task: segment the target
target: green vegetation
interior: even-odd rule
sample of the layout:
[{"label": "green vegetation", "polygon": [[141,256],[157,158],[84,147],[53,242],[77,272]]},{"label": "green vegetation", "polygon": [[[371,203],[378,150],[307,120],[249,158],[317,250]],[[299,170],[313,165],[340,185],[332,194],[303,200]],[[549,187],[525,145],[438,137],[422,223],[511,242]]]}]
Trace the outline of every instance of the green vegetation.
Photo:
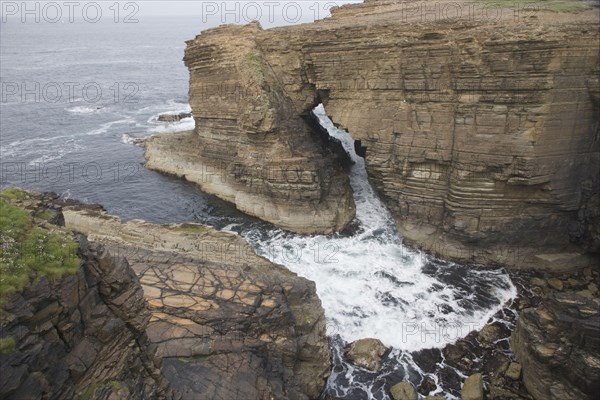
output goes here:
[{"label": "green vegetation", "polygon": [[16,343],[14,339],[15,338],[8,336],[10,337],[6,337],[0,338],[0,354],[12,352],[15,348]]},{"label": "green vegetation", "polygon": [[174,229],[175,231],[179,231],[189,233],[201,233],[206,232],[207,228],[203,225],[191,224],[182,224]]},{"label": "green vegetation", "polygon": [[77,253],[78,244],[65,233],[53,233],[35,225],[31,214],[26,210],[11,204],[4,199],[22,199],[21,192],[11,189],[7,189],[1,193],[0,200],[0,299],[9,294],[25,286],[30,280],[44,276],[57,277],[67,273],[74,273],[79,270],[80,262]]},{"label": "green vegetation", "polygon": [[97,388],[97,384],[92,384],[86,389],[84,393],[80,396],[79,397],[80,400],[87,400],[91,399]]},{"label": "green vegetation", "polygon": [[248,105],[248,107],[243,114],[252,115],[261,115],[261,120],[267,119],[271,119],[273,112],[270,108],[270,101],[266,89],[267,72],[266,70],[267,64],[261,54],[253,51],[249,51],[245,55],[242,63],[243,69],[247,70],[252,84],[256,84],[258,92],[256,97]]},{"label": "green vegetation", "polygon": [[124,390],[124,391],[128,391],[128,388],[122,382],[114,380],[110,381],[109,382],[109,383],[114,393],[117,393]]},{"label": "green vegetation", "polygon": [[575,12],[590,9],[594,7],[595,2],[588,0],[478,0],[478,2],[486,6],[494,7],[509,8],[519,7],[519,9],[532,11],[535,10],[542,10],[558,12]]},{"label": "green vegetation", "polygon": [[245,54],[244,58],[246,65],[250,68],[258,82],[262,83],[265,79],[266,74],[264,68],[264,61],[260,55],[251,51]]},{"label": "green vegetation", "polygon": [[307,325],[311,325],[312,324],[312,320],[311,315],[307,312],[306,311],[305,317],[305,321]]},{"label": "green vegetation", "polygon": [[19,200],[23,200],[27,196],[27,192],[21,189],[17,188],[8,188],[3,190],[0,193],[0,197],[9,201]]},{"label": "green vegetation", "polygon": [[40,219],[45,221],[49,221],[53,218],[53,214],[50,212],[46,210],[41,211],[41,212],[34,214],[34,218],[36,219]]}]

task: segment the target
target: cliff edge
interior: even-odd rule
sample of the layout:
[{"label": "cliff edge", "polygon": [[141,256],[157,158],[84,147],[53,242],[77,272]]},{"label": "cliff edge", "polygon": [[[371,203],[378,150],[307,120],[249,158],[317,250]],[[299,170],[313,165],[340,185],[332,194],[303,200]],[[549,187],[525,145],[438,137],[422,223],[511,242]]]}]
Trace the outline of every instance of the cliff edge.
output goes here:
[{"label": "cliff edge", "polygon": [[[331,353],[325,331],[325,317],[313,283],[255,254],[251,247],[237,235],[197,224],[155,225],[139,220],[123,223],[97,206],[62,200],[52,193],[42,195],[11,189],[2,192],[3,263],[8,255],[15,254],[15,268],[2,266],[2,298],[0,322],[0,397],[11,399],[48,398],[127,399],[315,399],[321,393],[331,369]],[[35,246],[13,246],[4,238],[20,225],[13,211],[34,224],[22,232],[52,232],[36,238]],[[18,284],[12,277],[18,277],[23,265],[31,269]],[[5,291],[8,276],[14,286]],[[61,233],[64,243],[54,238]]]},{"label": "cliff edge", "polygon": [[[262,30],[256,23],[245,26],[227,25],[205,31],[187,43],[184,60],[190,71],[190,101],[197,126],[193,134],[156,137],[147,142],[146,153],[149,167],[186,176],[207,191],[235,203],[242,210],[293,231],[334,231],[351,219],[352,207],[346,178],[310,138],[304,118],[320,102],[336,125],[348,130],[365,156],[370,180],[391,211],[406,241],[441,257],[466,262],[504,265],[515,268],[543,268],[557,271],[591,265],[600,247],[598,215],[600,153],[598,135],[599,96],[598,9],[567,13],[495,8],[496,15],[478,14],[475,2],[472,15],[442,18],[441,10],[457,6],[450,2],[435,2],[436,16],[418,11],[424,2],[371,1],[335,8],[330,18],[313,23]],[[295,174],[263,176],[274,165],[277,171],[291,168]],[[211,177],[198,176],[209,168]]]}]

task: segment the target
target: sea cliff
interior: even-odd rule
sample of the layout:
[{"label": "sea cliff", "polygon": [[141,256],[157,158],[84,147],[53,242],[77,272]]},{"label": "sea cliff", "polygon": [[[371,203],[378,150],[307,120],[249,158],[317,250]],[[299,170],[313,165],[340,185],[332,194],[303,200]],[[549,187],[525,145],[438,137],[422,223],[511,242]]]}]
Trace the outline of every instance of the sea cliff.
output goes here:
[{"label": "sea cliff", "polygon": [[[565,270],[595,264],[600,242],[598,219],[600,154],[598,136],[599,96],[598,9],[578,13],[532,12],[517,14],[506,8],[495,17],[425,18],[419,13],[407,14],[407,7],[421,2],[372,1],[334,8],[331,18],[308,24],[263,30],[256,22],[245,26],[227,25],[205,31],[187,43],[184,60],[190,71],[190,102],[196,124],[194,133],[155,137],[145,144],[149,168],[185,176],[203,189],[235,204],[239,209],[290,230],[300,232],[328,232],[341,229],[352,219],[353,207],[347,180],[334,157],[311,134],[310,111],[321,102],[334,123],[348,130],[366,161],[370,180],[394,216],[405,241],[445,259],[522,268]],[[447,2],[438,2],[435,7],[449,6]]]}]

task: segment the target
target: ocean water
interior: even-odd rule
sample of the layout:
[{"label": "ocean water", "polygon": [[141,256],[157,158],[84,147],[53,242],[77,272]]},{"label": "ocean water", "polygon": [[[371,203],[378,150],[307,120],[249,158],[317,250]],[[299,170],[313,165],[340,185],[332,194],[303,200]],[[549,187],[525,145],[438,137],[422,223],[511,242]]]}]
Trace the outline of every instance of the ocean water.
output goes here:
[{"label": "ocean water", "polygon": [[[412,360],[411,352],[428,348],[440,348],[483,326],[504,304],[516,295],[516,290],[505,271],[444,262],[405,247],[389,213],[368,182],[363,159],[355,155],[350,134],[335,128],[321,107],[314,110],[331,135],[341,139],[355,163],[349,174],[357,207],[356,230],[353,234],[322,236],[295,235],[239,213],[232,206],[201,192],[195,185],[145,169],[142,149],[133,143],[134,139],[161,133],[193,129],[194,121],[190,118],[174,123],[157,122],[158,114],[190,111],[187,94],[188,73],[182,61],[185,42],[205,28],[219,24],[218,19],[206,24],[193,17],[144,18],[135,24],[114,24],[109,21],[48,24],[9,22],[0,24],[1,79],[2,85],[0,123],[1,187],[17,186],[40,191],[54,191],[65,197],[101,204],[124,220],[139,218],[156,223],[199,222],[240,233],[258,253],[315,282],[327,319],[327,331],[332,340],[335,367],[329,381],[329,393],[347,399],[386,399],[388,395],[381,384],[388,376],[405,377],[417,384],[424,376]],[[381,374],[370,374],[345,362],[342,355],[344,343],[373,336],[392,348]]]},{"label": "ocean water", "polygon": [[[369,183],[365,167],[365,160],[354,153],[354,141],[348,132],[336,128],[321,105],[313,111],[330,135],[340,140],[354,163],[349,174],[356,205],[356,231],[351,235],[344,234],[308,236],[292,234],[281,230],[249,225],[232,228],[244,236],[258,253],[316,283],[317,291],[326,313],[328,335],[333,338],[334,368],[328,383],[328,394],[343,399],[389,399],[384,382],[394,383],[406,379],[417,385],[427,376],[438,384],[438,393],[444,393],[447,398],[457,398],[444,390],[435,373],[423,371],[413,359],[410,353],[424,349],[441,348],[465,336],[474,329],[480,330],[503,306],[516,296],[516,289],[504,270],[445,262],[404,246],[390,214]],[[362,338],[377,338],[393,350],[384,359],[382,369],[377,373],[370,373],[347,362],[343,357],[345,344]]]},{"label": "ocean water", "polygon": [[210,199],[192,186],[144,169],[143,149],[130,143],[131,138],[147,136],[157,132],[185,130],[195,126],[192,119],[171,124],[157,123],[156,118],[160,113],[189,111],[187,96],[188,74],[182,60],[186,40],[195,36],[199,30],[197,21],[193,19],[157,19],[131,24],[116,24],[106,21],[93,24],[83,22],[50,24],[24,23],[10,20],[0,25],[2,66],[0,79],[2,83],[0,123],[1,129],[0,155],[2,164],[0,179],[2,186],[17,186],[44,191],[50,191],[91,203],[101,203],[110,211],[126,219],[143,218],[155,222],[184,221],[196,218],[209,218]]}]

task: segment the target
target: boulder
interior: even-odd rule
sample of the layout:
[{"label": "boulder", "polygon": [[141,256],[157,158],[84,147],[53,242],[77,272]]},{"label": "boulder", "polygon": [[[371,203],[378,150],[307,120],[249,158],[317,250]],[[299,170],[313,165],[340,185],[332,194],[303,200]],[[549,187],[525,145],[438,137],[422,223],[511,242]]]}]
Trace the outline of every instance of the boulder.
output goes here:
[{"label": "boulder", "polygon": [[478,335],[478,338],[483,346],[488,348],[493,347],[494,343],[499,340],[509,335],[505,336],[503,330],[500,326],[493,324],[486,324],[481,330]]},{"label": "boulder", "polygon": [[482,373],[477,373],[468,377],[464,382],[464,384],[461,390],[461,400],[484,400],[483,383]]},{"label": "boulder", "polygon": [[417,400],[418,395],[416,390],[414,386],[409,381],[404,381],[393,386],[390,390],[391,397],[395,400]]},{"label": "boulder", "polygon": [[547,283],[545,279],[534,277],[535,278],[531,278],[529,283],[530,283],[531,286],[547,287]]},{"label": "boulder", "polygon": [[562,291],[564,286],[562,281],[560,279],[556,278],[549,278],[547,282],[549,283],[547,284],[555,290]]},{"label": "boulder", "polygon": [[516,380],[520,379],[521,375],[521,370],[522,368],[520,364],[516,362],[511,362],[507,369],[505,373],[505,376],[511,379]]},{"label": "boulder", "polygon": [[388,350],[379,339],[367,338],[365,339],[361,339],[351,343],[346,349],[346,357],[354,364],[358,366],[375,372],[380,369],[382,359]]}]

